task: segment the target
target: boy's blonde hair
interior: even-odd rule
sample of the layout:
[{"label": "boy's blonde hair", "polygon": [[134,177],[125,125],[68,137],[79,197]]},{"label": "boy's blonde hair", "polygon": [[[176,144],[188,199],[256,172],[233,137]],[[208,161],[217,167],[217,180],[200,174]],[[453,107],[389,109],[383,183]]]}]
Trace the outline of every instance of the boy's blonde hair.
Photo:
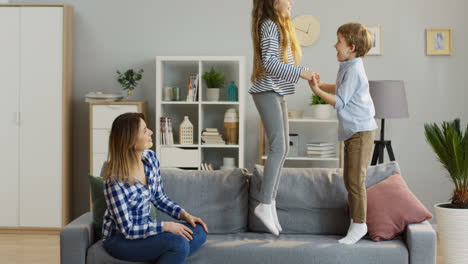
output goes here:
[{"label": "boy's blonde hair", "polygon": [[343,25],[338,28],[337,33],[341,35],[349,46],[355,46],[356,57],[364,57],[369,51],[372,48],[374,39],[373,35],[369,32],[365,26],[359,23],[348,23]]},{"label": "boy's blonde hair", "polygon": [[290,18],[278,13],[275,7],[279,0],[253,0],[253,7],[251,15],[252,19],[251,24],[251,30],[253,46],[253,70],[251,76],[251,82],[254,82],[265,75],[265,70],[262,64],[262,59],[260,37],[260,26],[263,21],[270,18],[279,28],[280,32],[280,45],[282,49],[282,57],[284,63],[289,63],[288,60],[287,51],[288,45],[290,45],[295,65],[299,64],[301,57],[301,51],[299,42],[297,39],[294,27]]}]

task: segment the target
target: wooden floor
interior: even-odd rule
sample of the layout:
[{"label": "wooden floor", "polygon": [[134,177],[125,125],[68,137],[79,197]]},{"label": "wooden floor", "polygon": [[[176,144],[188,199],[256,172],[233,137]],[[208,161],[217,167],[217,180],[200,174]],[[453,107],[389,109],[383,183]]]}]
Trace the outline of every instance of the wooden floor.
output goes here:
[{"label": "wooden floor", "polygon": [[[59,235],[31,234],[0,234],[0,263],[5,264],[28,264],[32,263],[37,264],[56,264],[60,263],[60,244]],[[438,251],[437,264],[443,264],[443,262],[439,252]]]}]

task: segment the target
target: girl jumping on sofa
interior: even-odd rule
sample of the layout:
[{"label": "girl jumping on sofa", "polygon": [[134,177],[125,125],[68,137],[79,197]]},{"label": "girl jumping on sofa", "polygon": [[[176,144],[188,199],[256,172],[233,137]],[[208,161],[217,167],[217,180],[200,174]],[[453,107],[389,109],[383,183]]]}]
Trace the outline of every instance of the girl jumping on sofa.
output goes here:
[{"label": "girl jumping on sofa", "polygon": [[290,0],[253,0],[251,29],[253,44],[253,71],[251,76],[252,86],[249,91],[252,96],[266,131],[269,145],[268,157],[265,164],[264,176],[261,189],[260,204],[255,208],[254,212],[272,234],[279,235],[282,229],[277,217],[276,206],[276,195],[280,179],[280,174],[289,146],[288,116],[285,95],[295,94],[295,85],[300,78],[311,80],[315,73],[304,68],[298,66],[301,56],[301,52],[290,17],[292,4]]},{"label": "girl jumping on sofa", "polygon": [[[103,246],[110,255],[118,259],[129,261],[151,262],[160,264],[167,263],[184,263],[185,259],[199,248],[205,242],[208,230],[202,219],[191,215],[174,202],[165,194],[160,173],[159,162],[154,152],[149,149],[153,146],[151,137],[153,132],[147,128],[144,116],[139,113],[125,113],[115,119],[112,125],[109,141],[109,157],[103,172],[104,182],[104,193],[107,205],[103,221]],[[160,222],[150,216],[151,202],[159,210],[177,219],[185,221],[186,225],[175,222]]]}]

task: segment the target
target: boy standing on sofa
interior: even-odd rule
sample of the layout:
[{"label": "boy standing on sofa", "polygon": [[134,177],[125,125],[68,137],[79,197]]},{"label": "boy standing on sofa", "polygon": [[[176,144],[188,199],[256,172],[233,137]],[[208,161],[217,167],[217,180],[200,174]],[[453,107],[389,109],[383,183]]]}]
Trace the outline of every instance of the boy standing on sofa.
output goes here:
[{"label": "boy standing on sofa", "polygon": [[365,179],[373,144],[375,132],[377,125],[374,119],[375,111],[369,90],[369,86],[362,59],[372,47],[373,38],[369,31],[360,23],[349,23],[340,26],[337,32],[337,42],[334,46],[337,51],[337,59],[340,64],[336,84],[325,83],[315,78],[309,82],[311,90],[327,102],[335,107],[339,121],[338,139],[344,142],[344,181],[348,194],[348,200],[350,209],[351,221],[346,237],[342,238],[338,243],[351,245],[359,241],[367,232],[366,218],[367,205]]}]

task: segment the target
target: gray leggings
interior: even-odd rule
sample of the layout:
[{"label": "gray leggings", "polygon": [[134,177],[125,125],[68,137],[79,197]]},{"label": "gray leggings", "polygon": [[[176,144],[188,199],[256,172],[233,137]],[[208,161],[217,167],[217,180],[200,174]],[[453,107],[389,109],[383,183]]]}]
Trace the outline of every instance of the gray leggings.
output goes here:
[{"label": "gray leggings", "polygon": [[256,106],[259,113],[265,129],[268,141],[269,149],[268,157],[265,164],[264,171],[264,175],[261,188],[261,203],[270,204],[273,197],[276,197],[279,184],[281,171],[289,148],[289,135],[288,114],[286,102],[284,96],[280,95],[273,91],[267,91],[269,92],[264,92],[252,94]]}]

